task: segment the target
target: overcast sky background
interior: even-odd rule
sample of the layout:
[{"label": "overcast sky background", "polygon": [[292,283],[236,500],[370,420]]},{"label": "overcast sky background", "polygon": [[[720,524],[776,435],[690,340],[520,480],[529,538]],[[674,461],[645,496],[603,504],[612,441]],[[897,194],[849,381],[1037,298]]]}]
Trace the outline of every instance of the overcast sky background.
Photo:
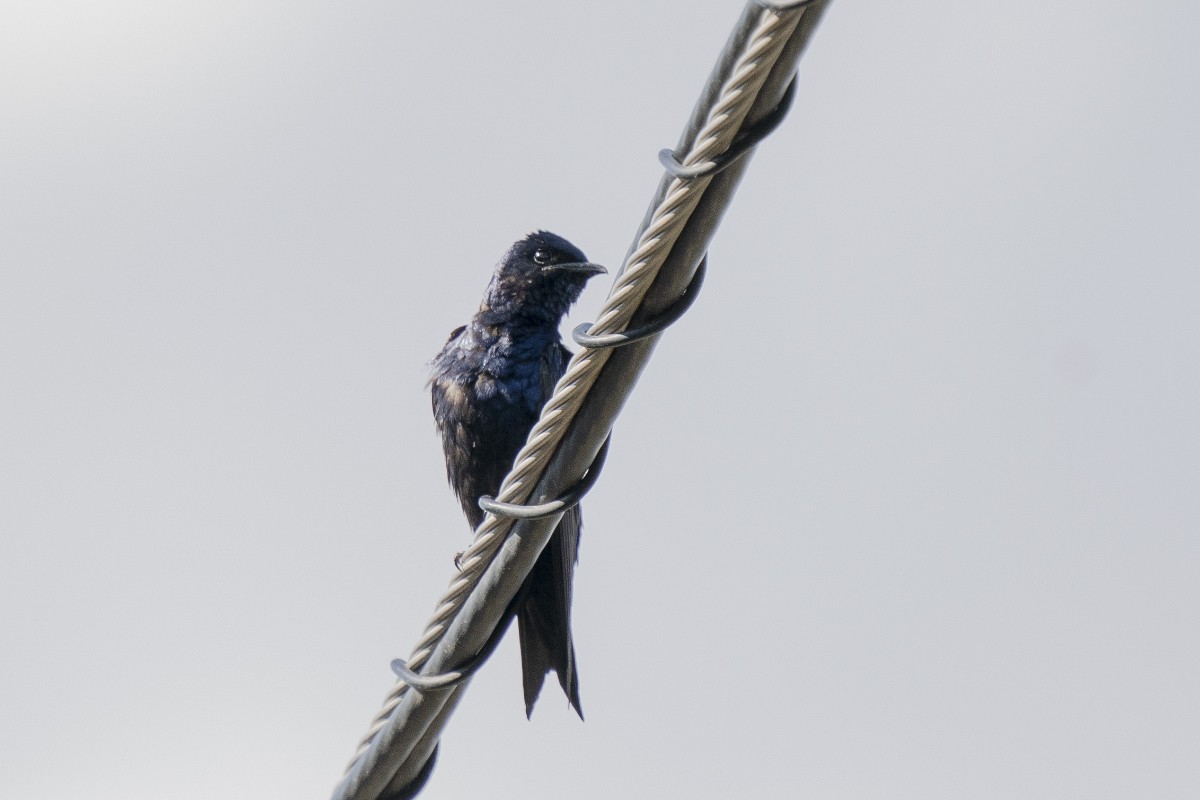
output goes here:
[{"label": "overcast sky background", "polygon": [[[1200,795],[1200,117],[1200,3],[1057,0],[1037,4],[840,2],[831,6],[808,51],[792,116],[759,151],[712,247],[710,276],[699,303],[663,340],[618,424],[604,479],[588,499],[574,612],[586,724],[549,685],[530,723],[523,714],[515,639],[475,681],[450,726],[427,798],[1194,798]],[[494,262],[513,239],[541,226],[569,237],[593,259],[618,267],[660,175],[655,151],[673,144],[740,9],[739,3],[66,2],[9,0],[0,12],[0,797],[13,798],[327,798],[392,682],[387,662],[410,652],[470,535],[446,484],[424,384],[424,364],[476,307]],[[570,321],[591,320],[608,287],[596,280]]]}]

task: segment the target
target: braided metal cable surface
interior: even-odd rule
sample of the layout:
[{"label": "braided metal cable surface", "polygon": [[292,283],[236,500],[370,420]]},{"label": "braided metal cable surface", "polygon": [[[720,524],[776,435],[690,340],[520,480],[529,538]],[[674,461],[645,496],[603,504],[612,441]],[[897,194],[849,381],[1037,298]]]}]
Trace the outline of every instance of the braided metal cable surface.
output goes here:
[{"label": "braided metal cable surface", "polygon": [[[757,5],[757,22],[744,42],[687,153],[676,155],[685,167],[703,164],[724,153],[741,127],[760,89],[810,4],[779,10]],[[640,234],[613,283],[608,299],[588,333],[594,337],[622,332],[631,321],[712,178],[705,176],[696,178],[673,178],[647,217]],[[612,350],[601,348],[582,350],[573,357],[495,498],[507,504],[527,504]],[[514,521],[488,514],[477,530],[472,544],[461,556],[459,573],[453,578],[406,664],[418,672],[432,655],[513,528]],[[343,800],[373,800],[379,793],[365,790],[365,773],[383,768],[377,740],[388,726],[395,710],[412,690],[404,681],[398,681],[375,716],[334,796]],[[370,784],[381,784],[377,776]]]}]

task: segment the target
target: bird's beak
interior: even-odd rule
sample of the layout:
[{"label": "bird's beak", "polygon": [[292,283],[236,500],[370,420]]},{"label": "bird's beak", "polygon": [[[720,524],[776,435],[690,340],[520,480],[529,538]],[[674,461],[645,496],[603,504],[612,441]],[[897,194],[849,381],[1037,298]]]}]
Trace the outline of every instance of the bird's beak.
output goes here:
[{"label": "bird's beak", "polygon": [[542,267],[542,272],[559,272],[572,273],[589,278],[598,275],[607,273],[606,268],[599,264],[588,262],[570,262],[566,263],[553,264]]}]

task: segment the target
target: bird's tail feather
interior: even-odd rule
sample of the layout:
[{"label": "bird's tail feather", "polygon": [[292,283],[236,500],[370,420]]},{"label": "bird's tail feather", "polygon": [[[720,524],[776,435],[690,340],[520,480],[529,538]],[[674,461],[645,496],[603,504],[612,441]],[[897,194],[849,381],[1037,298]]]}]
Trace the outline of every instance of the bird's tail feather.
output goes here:
[{"label": "bird's tail feather", "polygon": [[525,597],[521,600],[517,613],[522,664],[524,696],[528,718],[531,714],[548,672],[554,671],[571,706],[582,719],[576,663],[570,626],[570,575],[560,574],[565,565],[559,531],[550,541],[536,563],[527,581]]}]

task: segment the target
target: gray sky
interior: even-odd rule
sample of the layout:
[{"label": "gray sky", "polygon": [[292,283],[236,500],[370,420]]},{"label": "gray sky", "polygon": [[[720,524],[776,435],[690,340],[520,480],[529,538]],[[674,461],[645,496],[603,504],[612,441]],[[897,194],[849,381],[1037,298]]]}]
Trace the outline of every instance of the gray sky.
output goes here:
[{"label": "gray sky", "polygon": [[[585,724],[549,686],[530,723],[524,719],[515,642],[508,642],[471,688],[444,741],[429,797],[1156,798],[1200,796],[1200,323],[1200,55],[1200,4],[1051,1],[1027,7],[990,3],[834,3],[806,56],[793,115],[759,151],[713,247],[703,297],[660,346],[617,427],[605,477],[588,500],[574,609]],[[674,144],[740,3],[9,2],[0,11],[0,628],[0,796],[16,798],[326,798],[392,681],[387,663],[414,643],[470,534],[446,485],[424,385],[424,363],[474,309],[494,262],[512,240],[539,226],[567,235],[593,259],[618,267],[659,177],[655,151]],[[571,320],[590,320],[607,288],[596,281]]]}]

